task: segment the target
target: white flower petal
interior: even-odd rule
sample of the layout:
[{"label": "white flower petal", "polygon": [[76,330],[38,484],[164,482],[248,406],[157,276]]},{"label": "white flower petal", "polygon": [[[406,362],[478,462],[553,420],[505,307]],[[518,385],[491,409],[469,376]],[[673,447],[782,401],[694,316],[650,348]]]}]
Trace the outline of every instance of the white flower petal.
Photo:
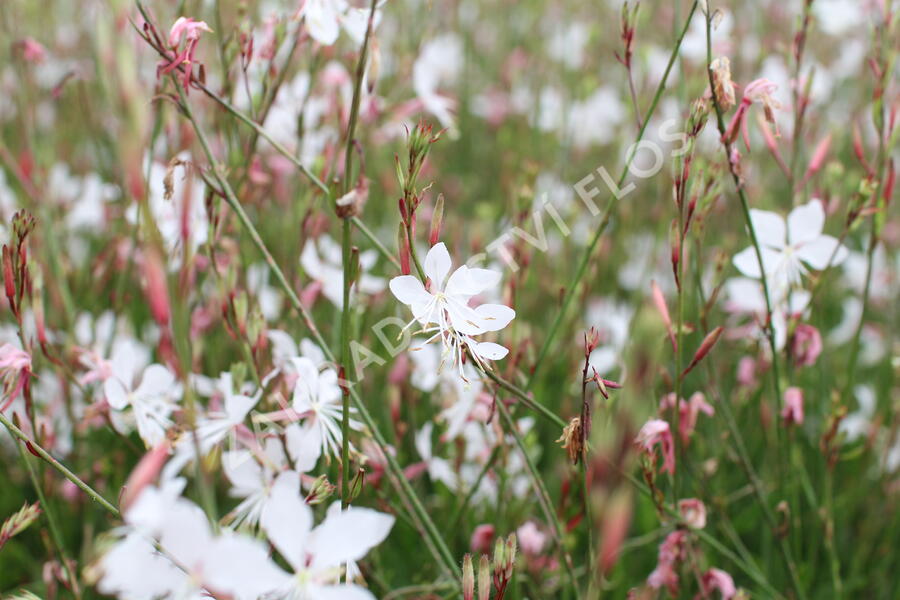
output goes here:
[{"label": "white flower petal", "polygon": [[135,391],[135,395],[150,398],[166,396],[171,393],[176,381],[175,376],[169,369],[159,364],[151,364],[144,372],[140,386]]},{"label": "white flower petal", "polygon": [[260,522],[269,539],[291,566],[298,570],[305,568],[307,545],[313,522],[312,511],[300,495],[300,475],[293,471],[286,471],[278,477],[273,485],[269,502],[264,507]]},{"label": "white flower petal", "polygon": [[320,432],[318,427],[303,427],[293,422],[285,430],[286,443],[288,452],[297,470],[303,473],[311,471],[315,466],[321,454],[322,448],[322,441]]},{"label": "white flower petal", "polygon": [[761,245],[779,249],[784,247],[786,243],[786,231],[784,219],[777,213],[755,209],[750,210],[751,221],[758,241]]},{"label": "white flower petal", "polygon": [[508,354],[509,350],[503,346],[492,342],[478,342],[469,345],[474,353],[481,358],[491,360],[499,360],[503,358]]},{"label": "white flower petal", "polygon": [[419,278],[409,275],[394,277],[389,283],[389,288],[398,300],[404,304],[414,307],[419,306],[423,306],[432,300],[432,296],[425,289]]},{"label": "white flower petal", "polygon": [[290,583],[291,577],[275,565],[269,557],[266,547],[259,541],[225,531],[208,549],[204,564],[205,583],[216,592],[230,595],[238,599],[255,599],[275,590],[282,588]]},{"label": "white flower petal", "polygon": [[[733,262],[736,268],[745,276],[757,279],[761,278],[759,263],[754,248],[751,246],[746,248],[733,257]],[[764,246],[760,249],[764,268],[767,274],[770,274],[778,264],[781,254]]]},{"label": "white flower petal", "polygon": [[451,257],[444,243],[440,242],[431,248],[427,254],[423,266],[424,271],[426,275],[431,281],[433,290],[442,290],[447,275],[452,265]]},{"label": "white flower petal", "polygon": [[788,242],[794,247],[816,239],[822,232],[825,221],[825,213],[821,202],[814,198],[811,202],[794,208],[788,216]]},{"label": "white flower petal", "polygon": [[834,266],[839,264],[847,258],[848,252],[844,246],[839,244],[838,240],[832,236],[822,235],[815,239],[802,245],[797,251],[797,256],[815,270],[822,270],[830,266]]},{"label": "white flower petal", "polygon": [[515,311],[511,308],[505,305],[497,304],[483,304],[474,309],[476,313],[480,318],[479,325],[486,331],[498,331],[506,327],[515,317]]},{"label": "white flower petal", "polygon": [[129,400],[128,391],[120,381],[113,376],[104,382],[103,387],[106,399],[111,408],[118,410],[122,410],[128,406]]},{"label": "white flower petal", "polygon": [[371,509],[351,507],[337,515],[331,515],[313,531],[313,555],[312,568],[317,570],[338,566],[343,563],[357,560],[366,555],[368,551],[386,538],[395,521],[394,517]]}]

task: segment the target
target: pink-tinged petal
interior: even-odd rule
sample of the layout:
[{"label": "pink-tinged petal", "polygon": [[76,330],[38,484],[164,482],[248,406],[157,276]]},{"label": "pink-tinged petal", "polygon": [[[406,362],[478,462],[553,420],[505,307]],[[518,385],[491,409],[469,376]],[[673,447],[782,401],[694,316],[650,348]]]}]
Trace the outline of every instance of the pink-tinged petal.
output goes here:
[{"label": "pink-tinged petal", "polygon": [[351,507],[337,515],[329,515],[324,522],[313,530],[311,543],[313,557],[312,568],[316,570],[339,566],[344,563],[358,560],[365,556],[371,548],[382,542],[387,536],[395,521],[394,517],[371,509]]},{"label": "pink-tinged petal", "polygon": [[419,279],[410,275],[404,275],[393,278],[389,283],[390,290],[398,300],[404,304],[411,306],[423,306],[432,300],[432,295],[428,293]]},{"label": "pink-tinged petal", "polygon": [[751,221],[758,241],[761,245],[779,249],[784,247],[786,243],[786,231],[784,219],[777,213],[755,209],[750,210]]},{"label": "pink-tinged petal", "polygon": [[[754,248],[751,246],[746,248],[733,257],[734,266],[744,275],[755,279],[760,279],[761,275],[757,258]],[[772,273],[778,263],[781,254],[764,246],[760,248],[764,268],[767,274]]]},{"label": "pink-tinged petal", "polygon": [[432,247],[427,254],[423,266],[425,274],[432,282],[432,290],[443,290],[444,282],[448,274],[452,265],[452,261],[445,244],[441,242]]},{"label": "pink-tinged petal", "polygon": [[300,495],[300,475],[293,471],[286,471],[278,477],[273,485],[270,498],[263,509],[260,522],[269,539],[287,561],[298,570],[306,567],[307,542],[311,532],[313,521],[312,511]]},{"label": "pink-tinged petal", "polygon": [[828,267],[838,265],[846,259],[848,255],[848,250],[842,245],[840,245],[837,239],[831,236],[825,235],[821,235],[812,241],[804,244],[797,251],[797,256],[815,270],[822,270]]},{"label": "pink-tinged petal", "polygon": [[108,404],[115,410],[123,410],[129,403],[128,392],[123,384],[114,377],[104,381],[104,393]]},{"label": "pink-tinged petal", "polygon": [[822,203],[814,198],[811,202],[794,208],[788,216],[788,242],[795,247],[814,240],[822,233],[825,221],[825,214]]},{"label": "pink-tinged petal", "polygon": [[514,310],[506,305],[494,304],[484,304],[474,308],[475,312],[480,318],[478,324],[486,331],[498,331],[504,328],[514,319],[516,314]]},{"label": "pink-tinged petal", "polygon": [[481,358],[491,360],[499,360],[505,357],[509,351],[506,347],[492,342],[477,342],[470,346],[475,354]]}]

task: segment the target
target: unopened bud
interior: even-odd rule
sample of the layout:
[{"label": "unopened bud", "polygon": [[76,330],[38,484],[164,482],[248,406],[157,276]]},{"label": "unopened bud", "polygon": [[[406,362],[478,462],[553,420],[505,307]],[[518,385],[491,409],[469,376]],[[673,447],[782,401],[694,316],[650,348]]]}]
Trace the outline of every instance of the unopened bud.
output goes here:
[{"label": "unopened bud", "polygon": [[505,558],[506,554],[506,544],[503,538],[498,537],[495,544],[493,556],[493,569],[495,577],[502,577],[506,569],[506,562]]},{"label": "unopened bud", "polygon": [[480,558],[478,576],[478,600],[490,600],[491,580],[491,566],[490,561],[487,555],[482,554]]},{"label": "unopened bud", "polygon": [[400,257],[401,273],[404,275],[411,275],[410,253],[406,231],[403,223],[400,223],[398,227],[397,241],[398,251]]},{"label": "unopened bud", "polygon": [[438,243],[442,225],[444,209],[444,198],[443,194],[439,194],[432,214],[429,241],[430,246],[434,246]]},{"label": "unopened bud", "polygon": [[505,552],[506,566],[505,578],[508,582],[512,577],[513,571],[515,563],[517,551],[517,539],[515,533],[510,533],[506,541],[506,548]]},{"label": "unopened bud", "polygon": [[474,600],[475,582],[475,577],[471,554],[466,554],[463,559],[462,576],[462,588],[463,600]]},{"label": "unopened bud", "polygon": [[683,377],[693,369],[711,350],[717,342],[723,331],[723,327],[719,326],[710,332],[704,339],[687,368],[681,374]]},{"label": "unopened bud", "polygon": [[306,504],[311,505],[320,504],[329,498],[333,493],[336,487],[330,483],[325,475],[321,475],[314,480],[311,486],[308,494],[305,499]]},{"label": "unopened bud", "polygon": [[363,489],[365,484],[366,474],[365,469],[360,466],[350,483],[349,489],[348,502],[351,502],[359,496]]}]

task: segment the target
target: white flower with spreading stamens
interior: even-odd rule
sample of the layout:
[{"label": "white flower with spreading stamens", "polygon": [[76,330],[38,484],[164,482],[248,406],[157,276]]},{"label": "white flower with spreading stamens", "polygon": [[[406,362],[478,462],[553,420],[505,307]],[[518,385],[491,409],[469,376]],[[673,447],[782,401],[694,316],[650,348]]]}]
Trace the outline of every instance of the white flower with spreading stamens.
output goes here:
[{"label": "white flower with spreading stamens", "polygon": [[[297,375],[297,379],[293,389],[292,410],[306,419],[303,430],[317,437],[324,455],[340,456],[343,438],[341,430],[342,410],[341,396],[342,392],[338,382],[338,375],[333,369],[327,368],[320,372],[318,368],[310,359],[303,357],[295,357],[290,360]],[[358,431],[362,429],[362,424],[350,418],[350,427]],[[351,407],[351,414],[356,411]]]},{"label": "white flower with spreading stamens", "polygon": [[417,322],[423,326],[423,332],[435,334],[424,343],[440,338],[444,346],[443,362],[449,354],[457,366],[461,378],[466,379],[463,373],[464,355],[467,349],[481,366],[485,366],[483,361],[502,359],[509,350],[493,342],[477,342],[471,336],[504,329],[515,316],[515,311],[507,306],[498,304],[484,304],[474,307],[468,305],[472,298],[499,283],[502,274],[491,270],[461,266],[448,276],[452,265],[451,259],[445,245],[440,242],[430,249],[425,258],[423,269],[429,283],[428,290],[418,278],[410,275],[399,276],[392,279],[389,286],[393,294],[402,302],[410,306],[414,316],[408,327]]},{"label": "white flower with spreading stamens", "polygon": [[261,579],[265,578],[264,587],[275,590],[276,597],[298,600],[318,599],[351,600],[373,600],[374,596],[363,587],[340,582],[345,565],[351,565],[386,538],[394,523],[394,517],[370,509],[351,507],[343,511],[329,510],[325,520],[314,529],[312,511],[300,495],[295,482],[288,474],[282,474],[275,482],[269,502],[262,513],[261,525],[269,540],[293,569],[293,576],[280,570],[277,574],[261,573]]},{"label": "white flower with spreading stamens", "polygon": [[[820,201],[814,198],[811,202],[793,209],[788,216],[787,222],[777,213],[753,209],[750,211],[752,225],[760,245],[763,269],[771,284],[773,294],[777,295],[798,284],[808,269],[821,270],[839,264],[847,258],[848,251],[836,238],[822,233],[825,221],[825,213]],[[734,256],[734,264],[745,276],[758,279],[762,276],[754,249],[751,245]]]}]

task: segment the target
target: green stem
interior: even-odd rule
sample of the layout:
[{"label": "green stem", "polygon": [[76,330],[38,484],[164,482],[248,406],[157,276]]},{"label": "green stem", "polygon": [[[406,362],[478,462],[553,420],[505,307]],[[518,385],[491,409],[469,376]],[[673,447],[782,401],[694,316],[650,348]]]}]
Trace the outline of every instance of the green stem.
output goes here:
[{"label": "green stem", "polygon": [[38,496],[42,508],[47,519],[53,543],[60,557],[60,561],[72,588],[73,593],[76,599],[80,600],[81,594],[77,579],[71,567],[71,562],[65,549],[60,529],[56,520],[55,511],[48,502],[41,485],[36,471],[28,456],[20,444],[16,444],[17,450],[22,461],[25,465],[34,488]]},{"label": "green stem", "polygon": [[102,506],[114,516],[119,517],[120,515],[119,510],[106,500],[97,492],[85,483],[76,475],[25,434],[4,415],[0,412],[0,422],[12,435],[28,445],[34,452],[78,487],[90,497]]}]

